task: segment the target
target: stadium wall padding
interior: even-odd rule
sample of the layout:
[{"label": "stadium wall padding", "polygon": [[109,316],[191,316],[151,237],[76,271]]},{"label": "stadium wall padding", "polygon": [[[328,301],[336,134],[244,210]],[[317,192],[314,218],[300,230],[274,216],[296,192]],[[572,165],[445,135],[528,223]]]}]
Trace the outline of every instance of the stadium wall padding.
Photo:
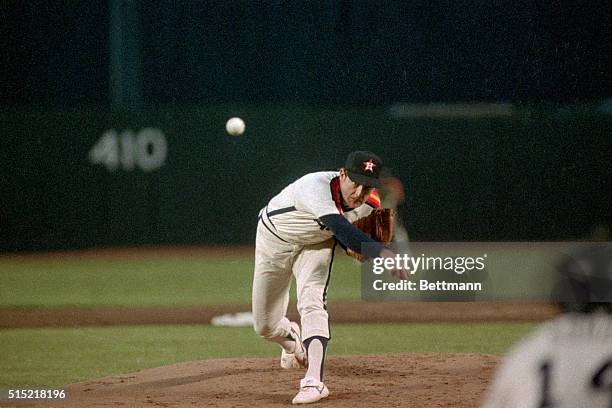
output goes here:
[{"label": "stadium wall padding", "polygon": [[[114,114],[101,110],[2,114],[2,204],[0,208],[0,248],[3,252],[48,250],[108,246],[176,244],[253,244],[258,210],[287,184],[309,171],[339,169],[350,150],[367,149],[378,153],[405,184],[407,201],[400,209],[412,240],[426,241],[451,240],[568,240],[585,238],[595,224],[609,223],[611,118],[591,113],[565,114],[556,110],[520,112],[508,117],[472,119],[397,118],[386,109],[358,108],[266,107],[216,106],[205,108],[162,108],[138,114]],[[130,129],[136,136],[144,127],[162,130],[167,143],[167,157],[159,169],[147,171],[138,168],[109,171],[105,165],[92,163],[88,154],[104,134],[113,128],[119,134]],[[239,137],[228,136],[223,125],[230,116],[243,116],[247,125],[246,133]]]}]

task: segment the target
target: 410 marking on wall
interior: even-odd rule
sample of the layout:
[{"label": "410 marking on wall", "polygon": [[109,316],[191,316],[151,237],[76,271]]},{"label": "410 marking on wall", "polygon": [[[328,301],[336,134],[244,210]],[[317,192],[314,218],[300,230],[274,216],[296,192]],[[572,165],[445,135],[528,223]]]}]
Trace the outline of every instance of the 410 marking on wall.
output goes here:
[{"label": "410 marking on wall", "polygon": [[165,162],[168,152],[167,140],[163,132],[159,128],[142,128],[136,135],[131,129],[124,130],[119,135],[116,130],[112,129],[105,132],[102,136],[89,151],[89,159],[92,164],[102,164],[111,172],[121,169],[128,171],[138,168],[146,172],[154,171],[160,168]]}]

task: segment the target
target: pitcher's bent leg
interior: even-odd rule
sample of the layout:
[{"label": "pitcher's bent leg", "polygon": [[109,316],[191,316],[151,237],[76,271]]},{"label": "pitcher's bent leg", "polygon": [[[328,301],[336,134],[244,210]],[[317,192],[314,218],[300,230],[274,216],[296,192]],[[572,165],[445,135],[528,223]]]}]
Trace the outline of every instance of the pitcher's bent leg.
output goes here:
[{"label": "pitcher's bent leg", "polygon": [[285,316],[288,306],[291,281],[291,269],[286,265],[290,262],[291,248],[274,241],[275,237],[267,237],[265,231],[261,231],[261,223],[257,233],[256,253],[252,295],[252,308],[255,332],[266,340],[282,344],[290,335],[290,322]]},{"label": "pitcher's bent leg", "polygon": [[284,286],[275,280],[272,282],[264,277],[254,278],[253,287],[253,296],[252,309],[255,333],[267,340],[280,343],[290,336],[290,322],[285,316],[289,299],[290,277],[287,281]]}]

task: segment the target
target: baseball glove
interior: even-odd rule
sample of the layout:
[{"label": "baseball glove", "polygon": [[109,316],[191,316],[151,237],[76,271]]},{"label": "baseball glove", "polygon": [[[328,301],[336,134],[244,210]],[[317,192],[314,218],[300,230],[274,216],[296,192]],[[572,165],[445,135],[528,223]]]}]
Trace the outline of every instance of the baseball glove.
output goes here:
[{"label": "baseball glove", "polygon": [[[385,245],[389,244],[393,236],[395,215],[395,211],[393,209],[383,208],[375,209],[366,217],[356,220],[353,224],[371,238],[384,244]],[[348,255],[357,259],[362,262],[366,259],[364,256],[350,249],[346,249]]]}]

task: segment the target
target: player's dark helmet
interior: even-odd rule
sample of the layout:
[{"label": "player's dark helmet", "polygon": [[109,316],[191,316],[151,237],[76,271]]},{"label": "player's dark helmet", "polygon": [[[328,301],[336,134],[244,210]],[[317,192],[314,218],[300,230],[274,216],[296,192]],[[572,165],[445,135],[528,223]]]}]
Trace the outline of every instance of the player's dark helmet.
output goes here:
[{"label": "player's dark helmet", "polygon": [[559,303],[563,312],[576,312],[589,313],[599,310],[612,314],[612,243],[592,243],[584,245],[568,255],[563,256],[561,261],[558,265],[559,278],[553,296]]}]

